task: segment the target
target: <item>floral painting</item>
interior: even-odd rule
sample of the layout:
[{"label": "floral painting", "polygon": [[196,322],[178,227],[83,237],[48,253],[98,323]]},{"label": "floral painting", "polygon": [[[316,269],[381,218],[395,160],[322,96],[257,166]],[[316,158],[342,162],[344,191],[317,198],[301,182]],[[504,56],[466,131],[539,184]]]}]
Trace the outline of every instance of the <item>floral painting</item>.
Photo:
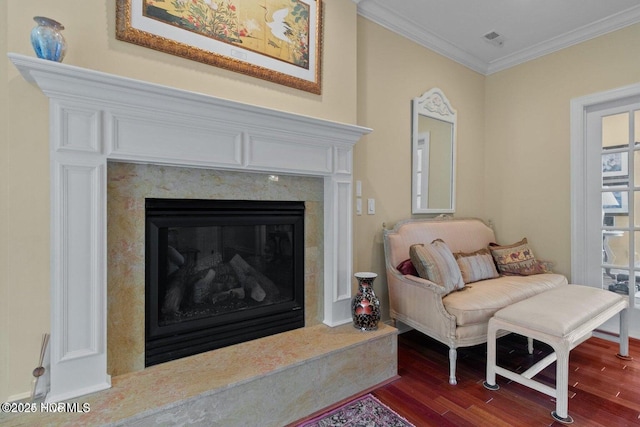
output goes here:
[{"label": "floral painting", "polygon": [[315,93],[320,93],[321,20],[321,0],[117,0],[117,38],[155,49],[229,69]]}]

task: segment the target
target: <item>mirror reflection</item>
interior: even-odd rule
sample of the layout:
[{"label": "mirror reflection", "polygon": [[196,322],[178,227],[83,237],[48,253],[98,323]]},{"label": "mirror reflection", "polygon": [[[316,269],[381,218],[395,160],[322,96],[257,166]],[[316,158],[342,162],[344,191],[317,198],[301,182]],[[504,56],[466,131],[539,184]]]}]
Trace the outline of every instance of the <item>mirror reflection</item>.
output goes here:
[{"label": "mirror reflection", "polygon": [[439,89],[433,89],[413,100],[413,130],[412,153],[413,160],[412,175],[412,212],[417,214],[422,213],[453,213],[455,208],[455,155],[456,113],[453,109],[444,95]]}]

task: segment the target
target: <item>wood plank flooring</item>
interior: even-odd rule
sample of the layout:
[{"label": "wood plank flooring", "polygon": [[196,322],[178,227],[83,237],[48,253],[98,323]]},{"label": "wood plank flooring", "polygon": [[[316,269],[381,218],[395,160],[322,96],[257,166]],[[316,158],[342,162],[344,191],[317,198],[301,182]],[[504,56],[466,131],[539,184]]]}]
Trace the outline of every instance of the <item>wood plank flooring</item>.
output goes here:
[{"label": "wood plank flooring", "polygon": [[[566,425],[553,420],[550,414],[555,408],[555,399],[497,375],[498,392],[484,389],[486,362],[486,345],[458,349],[457,377],[459,383],[455,386],[448,385],[448,347],[415,331],[409,331],[398,336],[398,373],[400,379],[372,391],[373,395],[418,427],[435,426],[557,426]],[[618,343],[594,337],[571,351],[569,373],[569,413],[574,419],[574,426],[640,426],[640,341],[630,339],[630,354],[635,360],[625,361],[615,356],[619,349]],[[498,339],[498,364],[520,373],[551,352],[551,347],[536,341],[533,355],[528,355],[526,338],[512,334]],[[534,378],[551,386],[555,385],[555,362]]]}]

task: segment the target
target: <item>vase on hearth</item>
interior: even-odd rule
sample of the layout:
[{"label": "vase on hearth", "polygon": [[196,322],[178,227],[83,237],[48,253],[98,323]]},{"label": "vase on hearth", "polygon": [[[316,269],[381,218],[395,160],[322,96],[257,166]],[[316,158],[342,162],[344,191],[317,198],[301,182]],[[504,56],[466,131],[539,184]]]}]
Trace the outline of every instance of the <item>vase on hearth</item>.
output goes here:
[{"label": "vase on hearth", "polygon": [[373,286],[374,281],[377,277],[377,273],[367,272],[359,272],[354,274],[354,276],[358,282],[358,293],[353,297],[351,306],[353,323],[354,327],[363,331],[369,331],[376,330],[381,317],[380,304],[378,297],[375,294]]},{"label": "vase on hearth", "polygon": [[67,44],[65,39],[61,32],[65,28],[62,24],[52,19],[35,15],[34,20],[38,25],[31,30],[31,42],[36,54],[40,58],[58,62],[62,62],[66,52]]}]

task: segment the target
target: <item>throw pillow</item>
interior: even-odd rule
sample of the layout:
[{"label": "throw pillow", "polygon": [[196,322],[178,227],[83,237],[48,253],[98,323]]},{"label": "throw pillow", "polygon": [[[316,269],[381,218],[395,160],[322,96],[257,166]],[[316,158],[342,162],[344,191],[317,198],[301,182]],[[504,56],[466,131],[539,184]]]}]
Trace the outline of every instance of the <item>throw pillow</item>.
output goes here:
[{"label": "throw pillow", "polygon": [[395,268],[400,272],[400,273],[404,275],[408,275],[419,276],[419,275],[411,260],[412,259],[407,259],[403,261]]},{"label": "throw pillow", "polygon": [[420,277],[427,279],[439,285],[444,287],[447,293],[464,288],[464,282],[458,265],[450,249],[442,239],[437,239],[428,245],[418,244],[410,246],[410,258]]},{"label": "throw pillow", "polygon": [[527,239],[523,238],[522,240],[511,245],[501,246],[495,243],[490,243],[490,250],[500,273],[506,275],[520,275],[524,276],[549,272],[544,264],[536,260],[532,250],[528,245]]},{"label": "throw pillow", "polygon": [[477,251],[470,253],[459,252],[454,254],[462,275],[463,280],[466,284],[488,279],[499,277],[492,255],[488,248],[484,248]]}]

